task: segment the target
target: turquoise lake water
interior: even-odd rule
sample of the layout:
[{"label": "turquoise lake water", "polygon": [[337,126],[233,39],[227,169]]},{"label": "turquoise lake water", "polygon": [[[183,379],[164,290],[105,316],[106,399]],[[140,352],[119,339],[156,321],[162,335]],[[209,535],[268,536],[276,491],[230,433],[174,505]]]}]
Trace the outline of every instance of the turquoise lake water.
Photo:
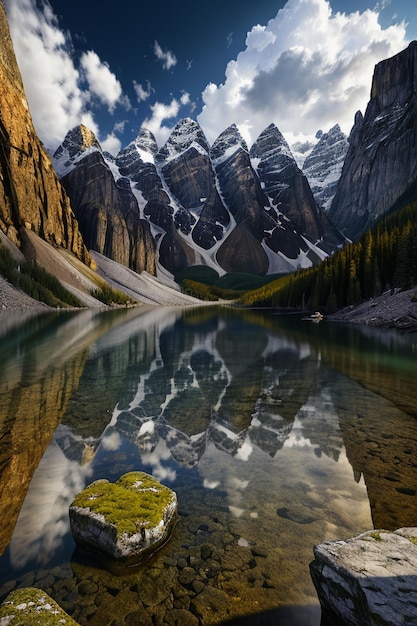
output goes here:
[{"label": "turquoise lake water", "polygon": [[[104,312],[88,311],[27,316],[0,312],[0,598],[17,586],[37,586],[50,593],[81,625],[162,624],[270,624],[320,626],[320,608],[309,571],[314,545],[326,540],[348,538],[372,528],[393,529],[417,524],[417,335],[348,325],[324,321],[316,324],[297,315],[281,315],[267,309],[145,307]],[[76,494],[96,478],[115,479],[130,470],[144,470],[177,492],[180,516],[171,541],[138,569],[114,573],[75,548],[69,527],[68,508]]]}]

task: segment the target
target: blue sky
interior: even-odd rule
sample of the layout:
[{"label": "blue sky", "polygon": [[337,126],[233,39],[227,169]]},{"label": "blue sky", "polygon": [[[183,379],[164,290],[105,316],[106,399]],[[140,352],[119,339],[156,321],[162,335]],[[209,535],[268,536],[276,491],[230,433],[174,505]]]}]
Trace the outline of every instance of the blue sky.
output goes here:
[{"label": "blue sky", "polygon": [[415,0],[257,0],[216,0],[201,4],[191,0],[163,1],[139,3],[128,0],[102,0],[99,5],[87,0],[4,0],[16,53],[36,129],[48,149],[52,152],[63,139],[67,131],[82,122],[93,130],[104,148],[114,153],[134,139],[142,125],[153,131],[161,147],[178,119],[189,116],[198,120],[211,143],[230,123],[236,123],[250,145],[272,121],[290,141],[314,137],[317,130],[328,131],[336,122],[349,134],[356,110],[364,110],[369,99],[372,75],[375,64],[405,48],[411,40],[417,38],[417,10]]}]

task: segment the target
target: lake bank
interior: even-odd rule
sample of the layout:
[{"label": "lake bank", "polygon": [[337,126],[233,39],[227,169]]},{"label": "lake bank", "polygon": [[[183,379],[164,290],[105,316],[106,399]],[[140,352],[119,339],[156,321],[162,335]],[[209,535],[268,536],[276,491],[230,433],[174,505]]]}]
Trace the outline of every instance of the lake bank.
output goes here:
[{"label": "lake bank", "polygon": [[413,297],[416,293],[416,287],[406,291],[388,291],[381,295],[371,299],[356,306],[349,306],[331,315],[326,318],[335,321],[341,321],[378,327],[395,328],[399,330],[411,332],[417,331],[417,299],[413,302]]},{"label": "lake bank", "polygon": [[[413,298],[417,292],[417,287],[404,291],[388,291],[381,295],[355,306],[351,305],[340,310],[333,314],[326,316],[326,320],[346,322],[371,326],[397,329],[401,331],[417,332],[417,298],[413,302]],[[56,310],[34,299],[14,287],[10,283],[0,276],[0,310],[26,311],[41,312]],[[154,306],[168,304],[162,300],[158,303],[156,298]],[[195,299],[188,304],[195,306]],[[203,306],[210,303],[200,302]]]}]

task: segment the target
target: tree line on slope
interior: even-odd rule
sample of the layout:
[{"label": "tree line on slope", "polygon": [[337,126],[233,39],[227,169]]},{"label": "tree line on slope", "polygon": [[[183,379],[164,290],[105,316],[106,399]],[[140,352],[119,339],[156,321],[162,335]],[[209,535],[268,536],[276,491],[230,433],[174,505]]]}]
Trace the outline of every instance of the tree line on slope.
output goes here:
[{"label": "tree line on slope", "polygon": [[[35,262],[17,262],[3,244],[0,242],[0,274],[12,285],[34,299],[54,308],[78,308],[86,306],[62,285],[58,278],[47,271]],[[97,276],[97,288],[90,294],[105,304],[127,305],[129,298],[123,293],[113,288]]]},{"label": "tree line on slope", "polygon": [[8,282],[34,299],[44,303],[52,307],[79,307],[83,304],[76,297],[63,287],[57,278],[35,263],[29,263],[25,261],[18,263],[4,246],[0,243],[0,273]]},{"label": "tree line on slope", "polygon": [[389,289],[407,289],[417,285],[417,202],[413,202],[402,209],[384,218],[371,230],[366,232],[358,242],[349,244],[315,267],[293,273],[280,278],[259,289],[248,292],[239,300],[242,305],[262,305],[282,308],[311,309],[330,313],[349,305],[353,305],[381,294]]}]

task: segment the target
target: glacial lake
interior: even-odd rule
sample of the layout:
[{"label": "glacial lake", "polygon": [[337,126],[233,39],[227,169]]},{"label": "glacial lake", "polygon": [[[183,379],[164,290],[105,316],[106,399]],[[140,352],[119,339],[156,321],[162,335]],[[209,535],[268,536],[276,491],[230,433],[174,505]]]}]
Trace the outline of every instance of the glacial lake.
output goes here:
[{"label": "glacial lake", "polygon": [[[143,307],[127,310],[64,312],[31,316],[14,312],[0,312],[0,601],[16,586],[35,586],[45,590],[82,625],[101,626],[256,624],[319,626],[322,615],[309,571],[314,545],[330,539],[346,539],[373,528],[391,529],[417,525],[417,335],[323,321],[317,324],[296,315],[281,315],[272,310],[205,307],[183,308]],[[144,564],[128,571],[112,572],[75,547],[69,527],[68,508],[76,494],[98,477],[112,481],[130,470],[144,470],[177,492],[180,514],[171,540]]]}]

